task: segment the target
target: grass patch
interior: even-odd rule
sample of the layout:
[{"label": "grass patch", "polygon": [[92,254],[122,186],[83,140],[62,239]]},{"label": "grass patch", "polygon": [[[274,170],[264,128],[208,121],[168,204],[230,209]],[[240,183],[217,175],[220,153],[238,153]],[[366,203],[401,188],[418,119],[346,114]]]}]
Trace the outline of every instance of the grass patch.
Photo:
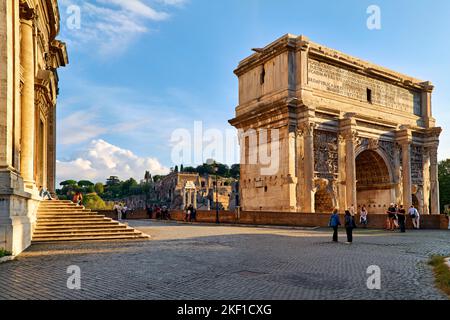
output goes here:
[{"label": "grass patch", "polygon": [[2,248],[0,248],[0,258],[7,256],[11,256],[12,254],[11,252],[7,251]]},{"label": "grass patch", "polygon": [[436,286],[446,293],[450,298],[450,269],[446,263],[445,261],[445,257],[437,255],[433,256],[432,255],[431,261],[430,259],[429,265],[433,266],[433,270],[435,275],[435,280]]}]

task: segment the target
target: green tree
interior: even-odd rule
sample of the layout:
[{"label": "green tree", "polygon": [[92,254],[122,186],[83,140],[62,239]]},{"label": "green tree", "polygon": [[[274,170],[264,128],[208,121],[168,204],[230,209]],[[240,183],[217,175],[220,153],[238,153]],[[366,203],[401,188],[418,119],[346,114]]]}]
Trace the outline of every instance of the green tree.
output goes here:
[{"label": "green tree", "polygon": [[73,180],[67,180],[60,183],[60,185],[64,187],[65,186],[75,186],[77,185],[77,181]]},{"label": "green tree", "polygon": [[94,193],[90,193],[92,194],[88,194],[83,197],[83,204],[86,208],[94,210],[104,210],[106,209],[106,205],[103,199],[96,194]]},{"label": "green tree", "polygon": [[120,179],[116,176],[111,176],[107,179],[106,184],[108,186],[112,186],[121,184],[120,183]]},{"label": "green tree", "polygon": [[101,183],[96,183],[94,187],[95,192],[99,195],[102,195],[104,192],[104,185]]},{"label": "green tree", "polygon": [[450,159],[446,159],[448,160],[441,161],[438,165],[439,184],[440,198],[441,208],[441,212],[444,212],[444,206],[446,205],[450,205]]},{"label": "green tree", "polygon": [[233,164],[230,169],[230,176],[233,178],[237,179],[240,175],[240,164]]}]

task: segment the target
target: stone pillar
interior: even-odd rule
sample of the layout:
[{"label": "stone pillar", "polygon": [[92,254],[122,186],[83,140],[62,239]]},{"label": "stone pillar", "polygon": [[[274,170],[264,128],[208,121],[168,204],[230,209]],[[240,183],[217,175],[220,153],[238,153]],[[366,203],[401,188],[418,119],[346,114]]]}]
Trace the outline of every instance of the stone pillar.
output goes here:
[{"label": "stone pillar", "polygon": [[355,153],[356,149],[357,136],[355,114],[351,113],[345,115],[344,119],[341,120],[341,134],[343,135],[345,142],[345,152],[346,154],[345,159],[346,203],[346,207],[340,210],[345,210],[353,205],[356,211],[357,207],[357,200],[356,177],[356,157]]},{"label": "stone pillar", "polygon": [[430,147],[430,180],[431,202],[431,214],[440,214],[440,203],[439,192],[438,169],[438,145],[436,144]]},{"label": "stone pillar", "polygon": [[299,169],[303,171],[303,188],[300,187],[302,192],[302,196],[300,200],[300,206],[302,211],[306,213],[315,213],[314,194],[314,123],[308,122],[304,122],[299,125],[299,130],[300,134],[299,138],[303,141],[299,142],[303,145],[301,164]]},{"label": "stone pillar", "polygon": [[[296,136],[295,131],[289,130],[288,135],[288,165],[289,167],[288,171],[289,183],[289,203],[290,211],[298,211],[297,194],[297,185],[298,181],[296,169]],[[238,206],[238,204],[235,205]]]},{"label": "stone pillar", "polygon": [[405,208],[409,208],[412,204],[412,189],[411,166],[411,149],[412,135],[410,129],[401,126],[401,130],[397,134],[398,143],[400,144],[401,148],[402,170],[402,186],[403,184],[402,192],[403,196],[402,199],[402,203]]},{"label": "stone pillar", "polygon": [[424,148],[423,161],[423,208],[421,208],[421,213],[425,214],[426,215],[430,214],[430,201],[429,203],[431,186],[430,183],[430,152],[428,148]]},{"label": "stone pillar", "polygon": [[184,210],[186,207],[186,189],[183,189],[182,192],[183,198],[182,209]]},{"label": "stone pillar", "polygon": [[197,192],[198,191],[194,190],[194,197],[193,201],[194,201],[193,205],[196,210],[197,208]]},{"label": "stone pillar", "polygon": [[34,11],[24,6],[21,6],[20,19],[21,46],[20,59],[23,70],[23,76],[24,82],[21,100],[21,125],[22,129],[20,162],[21,174],[24,180],[26,188],[32,189],[34,181],[34,148],[35,126],[35,107],[34,82],[35,78],[34,61],[33,19],[34,17]]},{"label": "stone pillar", "polygon": [[394,172],[395,194],[395,203],[399,203],[403,202],[403,191],[402,186],[403,186],[401,173],[400,152],[400,148],[398,144],[394,142],[393,154],[394,160]]},{"label": "stone pillar", "polygon": [[338,196],[339,194],[338,203],[339,209],[341,212],[346,209],[347,205],[346,190],[346,148],[345,139],[343,135],[339,134],[338,139],[338,167],[339,173]]}]

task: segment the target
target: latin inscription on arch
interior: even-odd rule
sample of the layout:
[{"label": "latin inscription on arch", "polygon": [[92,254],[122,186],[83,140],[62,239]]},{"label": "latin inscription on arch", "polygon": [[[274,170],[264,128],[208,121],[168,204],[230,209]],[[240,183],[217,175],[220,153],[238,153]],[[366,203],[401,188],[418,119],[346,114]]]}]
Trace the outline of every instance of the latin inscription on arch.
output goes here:
[{"label": "latin inscription on arch", "polygon": [[308,66],[308,81],[311,87],[317,89],[334,93],[341,96],[361,101],[367,101],[367,89],[371,90],[371,99],[373,104],[396,110],[420,115],[421,105],[420,93],[416,92],[353,72],[345,69],[311,59],[309,59]]}]

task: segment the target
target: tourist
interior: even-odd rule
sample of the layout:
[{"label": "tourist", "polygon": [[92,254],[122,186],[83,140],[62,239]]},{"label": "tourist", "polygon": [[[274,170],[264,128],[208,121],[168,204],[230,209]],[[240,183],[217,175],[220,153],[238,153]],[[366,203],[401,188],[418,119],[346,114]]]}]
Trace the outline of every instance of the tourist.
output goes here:
[{"label": "tourist", "polygon": [[399,226],[402,233],[405,233],[406,229],[405,231],[406,214],[406,210],[405,210],[403,205],[400,205],[397,215],[398,219]]},{"label": "tourist", "polygon": [[113,208],[114,211],[116,212],[118,221],[121,221],[122,219],[122,206],[117,202],[115,202],[115,204]]},{"label": "tourist", "polygon": [[339,216],[338,211],[337,209],[334,209],[332,214],[330,218],[329,225],[332,229],[333,227],[333,234],[332,241],[334,242],[338,242],[338,228],[341,224]]},{"label": "tourist", "polygon": [[345,226],[347,237],[347,244],[351,244],[353,241],[353,229],[357,227],[356,226],[354,218],[349,210],[346,210],[345,213]]},{"label": "tourist", "polygon": [[191,210],[190,221],[192,222],[196,222],[196,214],[197,212],[196,207],[195,209],[192,205]]},{"label": "tourist", "polygon": [[395,229],[394,220],[396,212],[395,205],[392,203],[391,203],[387,211],[387,230],[393,231]]},{"label": "tourist", "polygon": [[355,208],[353,204],[352,204],[348,210],[350,212],[351,216],[355,216]]},{"label": "tourist", "polygon": [[365,205],[363,205],[361,209],[360,216],[360,224],[362,224],[364,228],[367,228],[368,220],[368,212]]},{"label": "tourist", "polygon": [[186,222],[189,222],[190,221],[191,209],[191,205],[187,206],[186,209],[184,221]]},{"label": "tourist", "polygon": [[122,216],[124,220],[127,220],[127,214],[128,216],[129,209],[126,204],[122,206]]},{"label": "tourist", "polygon": [[72,200],[72,202],[73,202],[79,206],[82,204],[83,197],[81,192],[79,191],[77,191],[74,196]]},{"label": "tourist", "polygon": [[153,209],[153,207],[147,204],[146,207],[146,211],[149,219],[152,219]]},{"label": "tourist", "polygon": [[394,209],[395,207],[395,213],[393,219],[394,229],[399,229],[399,225],[398,218],[399,207],[398,204],[395,204]]},{"label": "tourist", "polygon": [[47,200],[53,200],[53,199],[49,191],[45,188],[42,187],[44,186],[40,186],[39,189],[40,190],[39,193],[40,196],[44,201],[47,197]]},{"label": "tourist", "polygon": [[161,220],[162,216],[161,218],[161,208],[158,204],[158,206],[156,206],[156,214],[155,219]]},{"label": "tourist", "polygon": [[420,215],[417,209],[412,205],[409,210],[408,212],[410,217],[411,217],[414,229],[420,229]]}]

